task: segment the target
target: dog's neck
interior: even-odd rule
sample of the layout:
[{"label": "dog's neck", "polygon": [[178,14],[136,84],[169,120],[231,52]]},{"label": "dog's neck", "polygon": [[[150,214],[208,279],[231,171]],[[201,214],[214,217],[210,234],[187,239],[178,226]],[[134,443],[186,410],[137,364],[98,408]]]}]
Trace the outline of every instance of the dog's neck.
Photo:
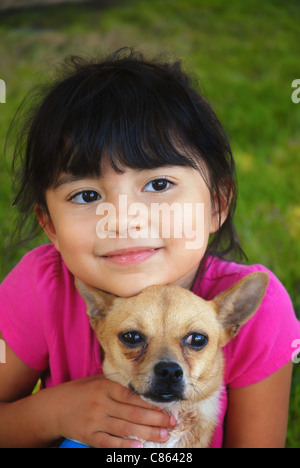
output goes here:
[{"label": "dog's neck", "polygon": [[191,447],[195,444],[200,447],[208,445],[210,440],[217,425],[219,410],[219,402],[221,391],[221,389],[219,389],[206,399],[196,403],[186,402],[175,403],[167,407],[165,411],[170,415],[174,415],[177,420],[177,425],[170,433],[170,437],[166,443],[162,443],[144,442],[144,448],[173,448],[177,447],[182,448],[187,447]]}]

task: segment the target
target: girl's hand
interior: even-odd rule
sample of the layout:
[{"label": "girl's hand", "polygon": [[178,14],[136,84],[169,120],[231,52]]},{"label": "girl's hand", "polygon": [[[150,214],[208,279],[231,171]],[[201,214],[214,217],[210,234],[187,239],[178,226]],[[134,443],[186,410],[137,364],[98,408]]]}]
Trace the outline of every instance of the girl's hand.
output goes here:
[{"label": "girl's hand", "polygon": [[[142,443],[135,438],[156,442],[165,442],[169,436],[168,428],[176,426],[176,420],[155,407],[147,403],[124,387],[101,376],[96,376],[70,382],[57,387],[60,391],[60,399],[61,406],[58,412],[59,416],[58,426],[59,434],[66,438],[76,440],[89,446],[97,448],[133,448],[142,447]],[[129,436],[133,439],[125,439]]]}]

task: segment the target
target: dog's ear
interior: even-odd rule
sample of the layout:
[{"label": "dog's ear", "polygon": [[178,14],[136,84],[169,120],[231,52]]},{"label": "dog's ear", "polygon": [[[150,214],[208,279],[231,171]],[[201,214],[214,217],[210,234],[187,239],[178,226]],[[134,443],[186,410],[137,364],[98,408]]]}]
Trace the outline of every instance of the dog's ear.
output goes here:
[{"label": "dog's ear", "polygon": [[76,287],[83,298],[86,304],[87,308],[87,313],[90,318],[92,326],[95,326],[101,319],[105,318],[114,307],[114,304],[117,298],[117,296],[95,288],[87,285],[80,280],[76,278],[75,283]]},{"label": "dog's ear", "polygon": [[269,281],[269,275],[264,272],[258,272],[247,275],[231,287],[217,296],[213,301],[217,307],[218,319],[221,324],[224,331],[223,337],[221,341],[221,346],[225,346],[230,339],[236,336],[241,326],[245,324],[257,311],[264,297]]}]

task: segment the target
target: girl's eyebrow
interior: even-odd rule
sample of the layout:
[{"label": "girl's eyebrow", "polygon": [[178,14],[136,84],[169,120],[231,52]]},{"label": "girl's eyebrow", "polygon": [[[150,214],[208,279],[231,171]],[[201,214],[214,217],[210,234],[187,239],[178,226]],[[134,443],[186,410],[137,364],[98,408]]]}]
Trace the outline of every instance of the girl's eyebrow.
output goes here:
[{"label": "girl's eyebrow", "polygon": [[67,174],[59,178],[53,186],[54,191],[55,190],[58,190],[62,185],[71,183],[83,180],[83,177],[70,174]]}]

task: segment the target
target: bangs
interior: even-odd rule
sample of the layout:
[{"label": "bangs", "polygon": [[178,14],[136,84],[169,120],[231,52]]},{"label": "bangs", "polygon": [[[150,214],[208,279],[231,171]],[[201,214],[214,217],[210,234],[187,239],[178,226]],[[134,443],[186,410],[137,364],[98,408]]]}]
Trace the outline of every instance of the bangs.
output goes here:
[{"label": "bangs", "polygon": [[[105,115],[105,121],[93,121],[93,125],[84,132],[81,124],[73,126],[68,138],[68,142],[64,147],[61,163],[59,165],[64,171],[80,176],[96,175],[101,176],[102,161],[109,162],[112,168],[119,173],[124,173],[127,168],[141,170],[173,165],[178,166],[189,166],[195,169],[199,169],[197,161],[192,156],[195,150],[187,151],[188,144],[184,140],[184,136],[180,134],[173,125],[170,130],[163,127],[163,123],[159,121],[159,117],[156,118],[155,112],[151,115],[148,110],[148,116],[141,119],[134,116],[130,117],[124,114],[117,124],[114,116],[110,122]],[[147,132],[141,133],[148,126]]]},{"label": "bangs", "polygon": [[56,165],[65,172],[69,172],[77,176],[101,175],[101,166],[104,159],[109,162],[115,171],[121,173],[127,168],[140,170],[145,169],[152,169],[168,165],[189,166],[195,169],[199,169],[199,162],[195,156],[195,150],[191,146],[192,135],[190,129],[190,121],[184,126],[182,116],[182,108],[175,98],[170,99],[170,90],[161,79],[159,83],[146,83],[137,73],[123,70],[122,74],[115,73],[108,83],[102,84],[100,78],[96,91],[86,96],[76,96],[77,101],[71,105],[61,131],[61,140],[64,144],[57,153],[60,159]]},{"label": "bangs", "polygon": [[28,171],[38,194],[38,203],[44,203],[44,191],[55,185],[62,171],[80,177],[101,176],[102,162],[107,160],[115,171],[121,173],[128,168],[139,170],[156,168],[166,166],[187,166],[199,171],[210,188],[213,175],[217,163],[228,156],[231,164],[231,152],[219,121],[210,106],[204,98],[190,87],[190,79],[182,72],[180,61],[173,64],[162,64],[144,61],[136,54],[124,58],[120,52],[103,63],[91,62],[72,56],[67,62],[64,79],[53,85],[35,114],[29,133],[25,159],[29,162]]}]

